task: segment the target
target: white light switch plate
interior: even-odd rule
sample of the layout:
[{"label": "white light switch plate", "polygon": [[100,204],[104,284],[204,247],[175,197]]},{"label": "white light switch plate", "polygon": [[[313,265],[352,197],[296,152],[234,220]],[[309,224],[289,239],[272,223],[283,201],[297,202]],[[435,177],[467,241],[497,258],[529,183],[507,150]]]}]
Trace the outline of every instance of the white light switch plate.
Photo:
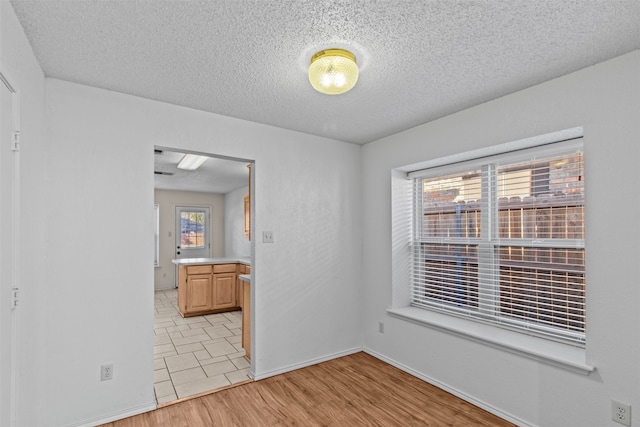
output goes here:
[{"label": "white light switch plate", "polygon": [[263,243],[274,243],[274,235],[273,231],[263,231]]}]

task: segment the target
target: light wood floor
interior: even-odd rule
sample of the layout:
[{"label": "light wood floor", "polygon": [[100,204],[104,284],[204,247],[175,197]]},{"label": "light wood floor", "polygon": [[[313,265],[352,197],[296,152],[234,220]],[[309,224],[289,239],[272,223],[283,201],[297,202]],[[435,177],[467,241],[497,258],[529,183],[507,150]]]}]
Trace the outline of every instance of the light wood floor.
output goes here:
[{"label": "light wood floor", "polygon": [[109,427],[150,427],[160,426],[183,427],[216,426],[465,426],[512,426],[514,425],[377,359],[363,352],[359,353],[183,402],[105,425]]}]

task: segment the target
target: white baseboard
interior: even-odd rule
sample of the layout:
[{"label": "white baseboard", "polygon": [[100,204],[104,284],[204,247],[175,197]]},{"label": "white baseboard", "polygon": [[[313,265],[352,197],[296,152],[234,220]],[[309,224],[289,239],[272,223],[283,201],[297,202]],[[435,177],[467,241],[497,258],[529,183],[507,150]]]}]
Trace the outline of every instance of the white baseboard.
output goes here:
[{"label": "white baseboard", "polygon": [[535,426],[521,419],[503,411],[489,404],[463,392],[425,375],[403,364],[376,352],[364,346],[362,351],[391,365],[396,367],[401,370],[430,384],[450,393],[463,400],[470,403],[495,415],[521,427],[535,427]]},{"label": "white baseboard", "polygon": [[154,402],[125,410],[111,415],[105,418],[101,417],[87,420],[77,423],[67,425],[67,427],[92,427],[104,424],[126,418],[136,415],[154,410],[158,407],[155,401]]},{"label": "white baseboard", "polygon": [[298,363],[280,368],[271,371],[263,372],[254,375],[254,379],[259,380],[285,373],[320,363],[349,355],[363,351],[363,347],[355,347],[345,351],[335,353],[318,358],[308,360],[304,362]]},{"label": "white baseboard", "polygon": [[[273,370],[260,373],[254,376],[254,380],[260,380],[310,366],[327,361],[346,356],[362,351],[393,366],[407,373],[454,395],[503,419],[522,427],[535,427],[535,426],[520,419],[470,395],[423,374],[399,362],[389,358],[373,350],[366,347],[355,347],[351,349],[327,355]],[[157,405],[154,401],[152,404],[144,405],[114,414],[106,418],[97,418],[88,420],[75,424],[66,425],[69,427],[91,427],[111,422],[150,411],[155,410]]]}]

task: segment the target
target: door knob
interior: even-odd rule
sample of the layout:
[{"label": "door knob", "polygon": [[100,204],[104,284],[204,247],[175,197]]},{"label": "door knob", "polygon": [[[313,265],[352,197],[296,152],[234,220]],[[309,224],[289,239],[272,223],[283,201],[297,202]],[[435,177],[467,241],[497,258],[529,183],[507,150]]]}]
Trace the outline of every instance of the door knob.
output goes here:
[{"label": "door knob", "polygon": [[178,250],[177,254],[180,255],[180,252]]}]

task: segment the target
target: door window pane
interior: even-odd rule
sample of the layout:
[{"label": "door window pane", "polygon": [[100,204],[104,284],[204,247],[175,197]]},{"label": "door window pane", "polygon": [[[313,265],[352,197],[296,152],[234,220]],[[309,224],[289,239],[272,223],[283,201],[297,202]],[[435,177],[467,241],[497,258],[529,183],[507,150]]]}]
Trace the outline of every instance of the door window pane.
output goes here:
[{"label": "door window pane", "polygon": [[181,246],[184,248],[205,248],[205,212],[197,212],[181,211]]}]

